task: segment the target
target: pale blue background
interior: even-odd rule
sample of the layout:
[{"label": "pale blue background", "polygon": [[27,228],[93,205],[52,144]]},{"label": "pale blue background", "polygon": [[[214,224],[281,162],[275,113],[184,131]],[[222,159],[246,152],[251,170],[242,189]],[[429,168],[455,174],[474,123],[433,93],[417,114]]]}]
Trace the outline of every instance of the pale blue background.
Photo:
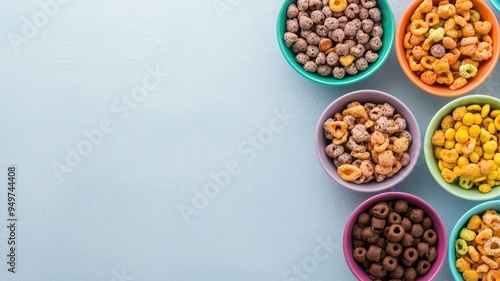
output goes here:
[{"label": "pale blue background", "polygon": [[[276,44],[275,22],[281,1],[219,0],[231,9],[220,14],[215,7],[217,1],[105,0],[78,0],[58,5],[59,11],[15,52],[9,40],[9,34],[22,35],[23,16],[30,20],[43,8],[35,1],[0,0],[0,183],[0,280],[139,280],[238,280],[281,281],[284,274],[291,280],[354,280],[342,256],[341,238],[345,221],[357,205],[370,196],[345,190],[333,182],[321,168],[314,152],[314,131],[318,117],[326,106],[342,94],[358,89],[371,88],[385,91],[399,98],[414,111],[423,135],[432,115],[449,100],[425,94],[412,85],[400,70],[394,51],[379,72],[360,84],[336,88],[317,85],[301,77],[286,64]],[[441,189],[430,176],[421,153],[415,172],[393,190],[409,192],[425,199],[439,211],[449,232],[461,214],[477,203],[455,198]],[[18,166],[18,257],[17,274],[8,274],[6,262],[6,167],[12,163]],[[179,210],[181,204],[191,204],[196,192],[212,181],[209,173],[223,170],[228,163],[239,163],[238,174],[187,223]],[[64,165],[68,147],[73,149],[86,138],[82,131],[96,129],[102,120],[109,120],[114,127],[72,171],[64,174],[62,182],[55,177],[52,164],[56,161]],[[125,117],[110,107],[140,84],[149,72],[145,69],[158,66],[170,75]],[[268,127],[278,109],[295,116],[251,157],[247,142]],[[301,278],[286,273],[312,261],[315,251],[328,236],[336,244],[335,253]],[[498,69],[475,93],[494,95],[500,76]],[[397,21],[410,1],[390,0]],[[452,280],[446,264],[436,280]]]}]

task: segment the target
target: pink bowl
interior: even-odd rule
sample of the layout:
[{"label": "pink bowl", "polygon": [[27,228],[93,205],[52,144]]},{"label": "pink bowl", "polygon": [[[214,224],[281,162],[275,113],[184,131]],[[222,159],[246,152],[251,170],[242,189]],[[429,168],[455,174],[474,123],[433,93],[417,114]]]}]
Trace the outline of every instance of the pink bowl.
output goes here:
[{"label": "pink bowl", "polygon": [[448,241],[446,229],[442,220],[436,211],[424,200],[416,196],[407,193],[399,192],[387,192],[373,196],[365,201],[357,207],[349,218],[344,229],[343,242],[343,246],[344,256],[349,268],[356,278],[361,281],[371,281],[368,275],[365,271],[354,259],[352,255],[353,250],[352,229],[357,221],[357,217],[363,212],[368,210],[371,206],[380,201],[398,200],[401,199],[405,200],[410,204],[423,210],[425,214],[429,216],[432,220],[434,229],[438,235],[437,250],[437,258],[432,264],[431,270],[426,274],[416,279],[418,281],[432,280],[436,276],[446,260]]},{"label": "pink bowl", "polygon": [[[409,175],[417,163],[421,147],[421,137],[418,124],[414,116],[408,107],[397,98],[387,93],[375,90],[368,89],[351,92],[340,97],[329,105],[322,114],[317,124],[315,137],[316,153],[321,165],[327,174],[334,180],[341,185],[352,190],[362,192],[378,192],[393,187]],[[406,120],[407,126],[406,130],[410,132],[412,136],[412,141],[410,144],[408,153],[410,154],[411,158],[410,164],[403,168],[391,178],[388,178],[381,182],[372,181],[364,184],[357,184],[344,181],[339,175],[332,159],[327,156],[325,152],[325,147],[332,142],[324,137],[323,123],[329,118],[333,117],[335,113],[343,111],[348,103],[354,101],[365,103],[370,102],[378,104],[387,102],[393,106],[396,112],[402,115]]]}]

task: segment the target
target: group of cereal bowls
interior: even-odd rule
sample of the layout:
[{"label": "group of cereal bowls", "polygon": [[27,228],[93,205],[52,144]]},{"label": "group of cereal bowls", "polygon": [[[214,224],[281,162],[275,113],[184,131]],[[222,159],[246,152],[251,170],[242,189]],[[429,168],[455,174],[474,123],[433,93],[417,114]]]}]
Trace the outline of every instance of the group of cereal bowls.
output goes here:
[{"label": "group of cereal bowls", "polygon": [[[471,95],[455,99],[438,111],[429,123],[422,144],[417,122],[410,110],[399,100],[389,94],[374,90],[361,90],[343,95],[329,105],[322,114],[317,125],[315,135],[316,154],[325,172],[340,185],[357,192],[380,192],[395,186],[409,175],[417,162],[422,145],[428,169],[438,184],[450,194],[468,200],[488,200],[500,196],[500,188],[491,189],[490,182],[500,182],[500,146],[498,142],[500,127],[500,100],[491,96]],[[407,32],[415,26],[421,27],[415,12],[424,10],[423,20],[431,10],[422,6],[431,3],[438,6],[439,0],[414,0],[405,11],[397,27],[388,0],[377,0],[377,6],[382,15],[380,26],[384,29],[381,38],[382,45],[378,52],[378,60],[371,63],[367,69],[341,78],[309,72],[295,57],[297,52],[283,38],[287,30],[287,22],[290,18],[289,6],[305,0],[285,0],[278,17],[277,34],[280,49],[285,59],[292,68],[307,79],[324,85],[341,86],[357,83],[375,73],[386,62],[394,45],[401,68],[411,82],[426,93],[444,97],[456,97],[471,92],[483,83],[495,69],[500,53],[499,26],[493,11],[482,0],[471,0],[474,10],[480,14],[481,19],[491,23],[491,30],[481,37],[489,44],[490,57],[476,65],[476,74],[465,77],[468,82],[456,89],[446,86],[423,82],[424,68],[417,71],[412,51],[403,42],[411,40]],[[348,220],[344,232],[344,256],[351,271],[360,280],[372,280],[370,270],[355,258],[355,247],[360,245],[353,236],[360,214],[371,212],[373,204],[403,200],[424,211],[432,220],[435,233],[440,237],[435,247],[431,270],[414,280],[433,280],[445,261],[447,252],[449,266],[455,280],[462,280],[464,274],[463,269],[457,270],[459,260],[457,240],[462,239],[462,232],[473,215],[481,216],[488,210],[500,210],[500,201],[492,201],[481,204],[468,211],[456,224],[448,239],[444,225],[438,213],[421,198],[403,192],[386,192],[371,197],[356,208]],[[483,138],[483,131],[492,130],[488,140],[481,140],[483,146],[474,160],[462,153],[470,139],[461,138],[465,131],[479,139]],[[382,160],[395,167],[394,161],[407,162],[380,180],[375,179],[373,170],[382,171],[386,165],[379,165]],[[367,160],[352,163],[341,157],[346,148]],[[461,114],[468,114],[468,118],[476,118],[468,125],[463,116],[456,117],[451,126],[444,124],[444,119],[455,118],[457,108],[466,109]],[[342,140],[347,127],[350,135],[370,144],[364,148],[354,148],[355,143],[347,138]],[[395,131],[382,131],[386,138],[377,143],[378,133],[374,126],[380,127],[387,123]],[[363,123],[367,113],[385,117],[384,122]],[[405,150],[389,152],[387,148],[399,146],[398,139],[407,146]],[[493,149],[484,147],[488,141],[497,143],[494,152],[484,152]],[[490,0],[495,10],[500,6],[497,0]],[[439,26],[424,34],[439,33]],[[309,1],[309,3],[321,2],[327,6],[329,0]],[[370,249],[359,249],[365,258]],[[454,69],[455,73],[463,71],[458,64]],[[475,174],[475,178],[468,178],[462,173]],[[375,153],[365,154],[375,148],[381,148]],[[482,188],[474,187],[474,183],[481,183]],[[307,33],[298,35],[307,39]],[[360,1],[344,1],[352,4]],[[335,0],[335,5],[344,2]],[[436,76],[445,76],[443,71]],[[460,76],[454,76],[455,81]],[[386,117],[385,112],[390,112]]]},{"label": "group of cereal bowls", "polygon": [[[498,61],[500,55],[499,32],[499,26],[494,13],[483,0],[470,0],[474,4],[473,9],[479,13],[482,21],[487,21],[491,23],[491,30],[488,34],[493,42],[490,47],[492,56],[488,59],[481,62],[476,75],[468,80],[466,84],[458,89],[452,90],[445,86],[437,84],[429,85],[423,82],[419,76],[419,73],[415,73],[414,68],[409,60],[404,41],[407,29],[413,22],[415,12],[423,1],[417,0],[413,1],[405,11],[402,16],[397,26],[388,0],[376,0],[377,7],[382,15],[380,22],[383,32],[381,39],[382,46],[378,52],[378,60],[370,64],[366,70],[360,71],[353,75],[347,75],[341,79],[334,78],[331,74],[324,76],[317,73],[312,73],[304,69],[303,65],[296,59],[296,53],[286,44],[284,37],[287,32],[287,21],[291,18],[286,16],[290,5],[297,3],[298,0],[285,0],[279,14],[276,28],[278,44],[282,54],[290,66],[301,75],[306,78],[317,83],[332,86],[343,86],[353,84],[362,81],[376,72],[385,62],[391,53],[394,46],[395,48],[397,57],[403,71],[410,81],[420,89],[430,94],[446,97],[451,97],[463,95],[472,91],[482,84],[494,70]],[[496,7],[500,6],[497,0],[491,0],[492,5]],[[433,5],[438,5],[439,0],[432,0]],[[324,38],[335,38],[329,34]],[[341,2],[352,3],[348,0],[335,2]],[[435,31],[431,28],[424,34],[430,34],[429,30]],[[296,31],[297,34],[302,35],[301,31]],[[322,1],[328,3],[328,0]]]}]

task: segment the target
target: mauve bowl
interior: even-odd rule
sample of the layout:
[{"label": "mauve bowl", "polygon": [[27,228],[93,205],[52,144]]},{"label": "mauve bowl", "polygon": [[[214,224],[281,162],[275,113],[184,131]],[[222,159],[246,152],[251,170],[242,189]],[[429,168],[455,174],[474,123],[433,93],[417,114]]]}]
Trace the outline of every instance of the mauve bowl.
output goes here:
[{"label": "mauve bowl", "polygon": [[370,281],[372,280],[361,266],[353,259],[353,247],[352,230],[357,220],[357,216],[368,209],[377,202],[384,201],[397,200],[401,199],[406,201],[415,207],[422,209],[426,215],[432,219],[433,223],[433,227],[436,232],[438,239],[436,248],[437,256],[432,265],[430,271],[416,279],[416,281],[424,281],[431,280],[436,277],[443,265],[446,259],[448,243],[447,235],[445,226],[441,218],[437,212],[432,206],[422,199],[416,196],[407,193],[399,192],[385,192],[371,197],[359,205],[348,219],[344,229],[343,240],[343,248],[344,256],[349,268],[355,277],[361,281]]},{"label": "mauve bowl", "polygon": [[[315,137],[316,153],[320,163],[327,174],[335,181],[346,188],[360,192],[377,192],[388,189],[399,183],[410,174],[417,162],[420,153],[421,143],[420,131],[416,119],[410,110],[405,104],[395,97],[387,93],[375,90],[366,89],[353,92],[343,95],[331,103],[323,112],[317,124]],[[410,132],[412,136],[412,141],[410,144],[408,152],[411,158],[410,163],[393,176],[384,180],[380,183],[373,180],[367,183],[359,184],[344,181],[339,175],[332,159],[327,156],[325,152],[325,147],[332,142],[324,136],[323,123],[329,118],[333,117],[335,113],[343,111],[349,102],[357,101],[363,104],[369,102],[377,104],[390,103],[395,109],[395,113],[400,113],[406,121],[407,126],[406,130]]]}]

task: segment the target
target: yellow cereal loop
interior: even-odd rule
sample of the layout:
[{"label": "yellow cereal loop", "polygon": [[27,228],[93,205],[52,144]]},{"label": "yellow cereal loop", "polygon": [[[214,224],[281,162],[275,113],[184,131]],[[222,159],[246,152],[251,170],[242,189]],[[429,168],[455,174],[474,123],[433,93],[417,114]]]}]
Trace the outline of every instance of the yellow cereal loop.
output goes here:
[{"label": "yellow cereal loop", "polygon": [[461,121],[457,121],[454,125],[453,127],[455,130],[459,130],[457,129],[461,127],[464,125]]},{"label": "yellow cereal loop", "polygon": [[486,129],[482,128],[480,134],[480,141],[484,143],[490,140],[491,135]]},{"label": "yellow cereal loop", "polygon": [[347,5],[347,0],[330,0],[330,1],[329,5],[331,10],[334,12],[342,12],[346,9]]},{"label": "yellow cereal loop", "polygon": [[456,133],[455,129],[451,128],[448,128],[445,132],[445,138],[448,140],[454,140],[455,138],[455,133]]},{"label": "yellow cereal loop", "polygon": [[463,154],[464,144],[458,143],[455,144],[455,149],[459,154]]},{"label": "yellow cereal loop", "polygon": [[463,116],[462,123],[463,121],[464,125],[469,126],[473,125],[475,120],[474,118],[474,114],[470,112],[468,112]]},{"label": "yellow cereal loop", "polygon": [[497,130],[500,130],[500,115],[499,115],[497,116],[496,116],[494,120],[494,124]]},{"label": "yellow cereal loop", "polygon": [[462,129],[460,129],[456,131],[455,138],[456,142],[460,143],[464,143],[468,141],[466,140],[469,140],[469,135],[468,130]]},{"label": "yellow cereal loop", "polygon": [[474,112],[479,112],[483,109],[482,108],[481,106],[477,104],[472,104],[474,105],[470,105],[466,107],[467,111]]},{"label": "yellow cereal loop", "polygon": [[472,138],[478,138],[480,134],[481,130],[481,129],[478,124],[475,124],[469,127],[469,136]]},{"label": "yellow cereal loop", "polygon": [[441,158],[441,150],[444,148],[440,146],[436,146],[438,147],[435,147],[434,151],[434,155],[439,161]]},{"label": "yellow cereal loop", "polygon": [[495,134],[497,131],[497,130],[494,124],[493,123],[489,123],[487,127],[488,128],[488,132],[491,134]]},{"label": "yellow cereal loop", "polygon": [[482,123],[483,119],[483,118],[480,113],[474,113],[474,124],[476,124],[477,125]]},{"label": "yellow cereal loop", "polygon": [[438,169],[442,172],[445,168],[443,164],[443,162],[444,161],[440,160],[438,162]]},{"label": "yellow cereal loop", "polygon": [[496,164],[500,165],[500,153],[496,153],[495,152],[494,157],[493,159]]},{"label": "yellow cereal loop", "polygon": [[482,157],[487,160],[489,160],[493,159],[494,155],[495,154],[488,153],[484,152],[486,153],[483,153]]},{"label": "yellow cereal loop", "polygon": [[[453,169],[453,173],[458,177],[461,176],[461,167],[457,166],[456,165]],[[454,178],[453,182],[455,180]],[[495,178],[496,180],[496,177]]]},{"label": "yellow cereal loop", "polygon": [[494,154],[498,146],[498,143],[495,141],[491,140],[486,142],[483,144],[483,149],[485,153]]},{"label": "yellow cereal loop", "polygon": [[455,145],[455,141],[453,140],[446,140],[444,146],[445,149],[453,149]]},{"label": "yellow cereal loop", "polygon": [[500,116],[500,110],[496,109],[498,110],[495,110],[491,111],[490,116],[492,118],[496,118],[499,114]]},{"label": "yellow cereal loop", "polygon": [[457,166],[461,168],[468,164],[469,164],[469,162],[468,158],[464,157],[465,156],[460,156],[457,161]]},{"label": "yellow cereal loop", "polygon": [[483,118],[487,117],[490,111],[490,106],[489,104],[485,104],[482,108],[481,111],[481,115]]},{"label": "yellow cereal loop", "polygon": [[491,191],[491,186],[488,184],[481,184],[479,187],[479,191],[483,193],[487,193]]},{"label": "yellow cereal loop", "polygon": [[494,180],[498,177],[498,173],[495,169],[495,171],[490,172],[487,177],[489,178],[487,179]]}]

